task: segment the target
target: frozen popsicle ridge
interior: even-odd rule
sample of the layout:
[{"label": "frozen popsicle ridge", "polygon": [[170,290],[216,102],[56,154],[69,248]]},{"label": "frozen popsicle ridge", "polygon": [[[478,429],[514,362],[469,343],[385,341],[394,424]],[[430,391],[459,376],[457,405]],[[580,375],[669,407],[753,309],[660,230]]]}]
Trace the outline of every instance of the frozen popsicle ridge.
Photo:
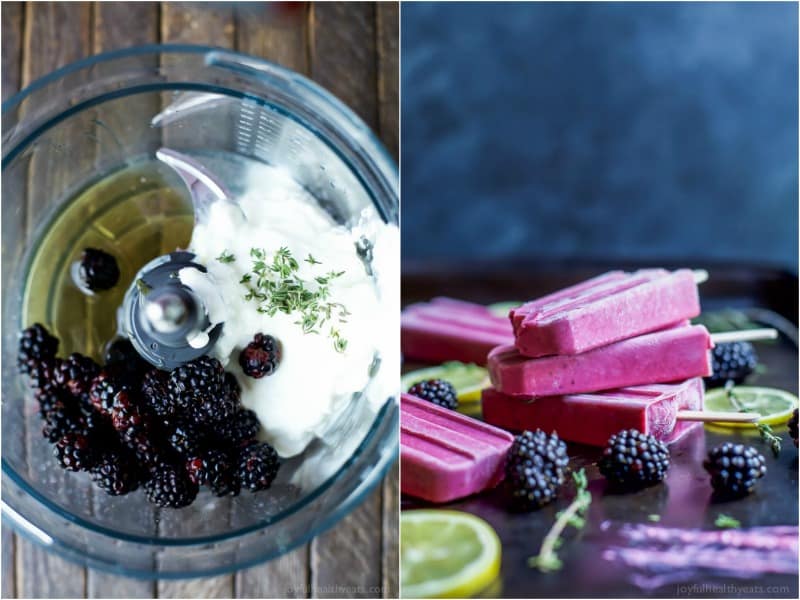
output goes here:
[{"label": "frozen popsicle ridge", "polygon": [[536,398],[527,398],[505,394],[493,388],[482,390],[483,417],[486,422],[513,431],[541,429],[547,432],[556,431],[563,440],[603,447],[611,435],[623,429],[634,429],[651,434],[665,443],[673,443],[697,423],[693,421],[678,420],[678,411],[703,411],[703,383],[701,378],[692,378],[677,384],[654,384],[586,394],[574,394]]},{"label": "frozen popsicle ridge", "polygon": [[470,495],[494,486],[502,479],[505,458],[513,440],[513,435],[490,425],[404,393],[401,397],[401,485],[403,493],[435,502],[444,502]]},{"label": "frozen popsicle ridge", "polygon": [[629,274],[618,271],[613,271],[525,304],[512,310],[509,314],[515,336],[515,345],[521,354],[534,358],[551,355],[577,354],[624,339],[665,328],[700,314],[700,305],[694,271],[683,269],[671,272],[661,269],[644,269]]},{"label": "frozen popsicle ridge", "polygon": [[495,348],[489,354],[487,365],[493,386],[504,394],[535,397],[582,393],[656,383],[668,383],[696,377],[707,377],[712,373],[710,350],[713,346],[711,337],[704,326],[683,323],[673,327],[623,340],[579,354],[547,356],[536,358],[524,357],[514,345],[506,345]]}]

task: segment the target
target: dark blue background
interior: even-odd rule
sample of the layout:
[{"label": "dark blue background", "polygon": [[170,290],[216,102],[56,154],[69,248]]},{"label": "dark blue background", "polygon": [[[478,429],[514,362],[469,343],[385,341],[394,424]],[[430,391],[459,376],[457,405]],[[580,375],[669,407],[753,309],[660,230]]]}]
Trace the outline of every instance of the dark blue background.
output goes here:
[{"label": "dark blue background", "polygon": [[797,271],[798,177],[798,57],[797,4],[761,3],[690,4],[402,4],[402,226],[404,259],[504,258],[675,259],[706,258],[765,263]]}]

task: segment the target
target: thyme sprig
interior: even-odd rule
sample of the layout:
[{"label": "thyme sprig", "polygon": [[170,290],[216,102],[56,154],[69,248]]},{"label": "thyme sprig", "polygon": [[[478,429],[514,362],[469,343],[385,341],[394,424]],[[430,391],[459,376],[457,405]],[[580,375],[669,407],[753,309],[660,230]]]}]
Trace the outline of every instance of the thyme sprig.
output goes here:
[{"label": "thyme sprig", "polygon": [[[758,430],[762,440],[769,444],[774,456],[778,457],[780,453],[782,437],[775,435],[770,425],[758,422],[753,423]],[[724,387],[728,399],[732,406],[739,412],[754,412],[753,410],[744,406],[737,397],[734,390],[735,386],[733,380],[726,381],[725,388]]]},{"label": "thyme sprig", "polygon": [[580,530],[587,524],[585,514],[591,503],[591,494],[587,488],[588,484],[584,469],[571,474],[576,488],[576,495],[572,502],[565,510],[558,513],[556,521],[551,529],[545,537],[543,541],[538,555],[528,558],[528,566],[537,568],[543,572],[551,572],[562,568],[562,562],[555,551],[563,543],[561,536],[567,525]]},{"label": "thyme sprig", "polygon": [[[350,313],[343,304],[330,300],[330,286],[333,281],[344,275],[344,271],[332,271],[316,276],[310,281],[302,279],[298,273],[300,266],[288,248],[282,247],[276,251],[270,259],[264,249],[255,247],[250,250],[251,270],[243,275],[240,282],[247,290],[244,300],[257,302],[257,312],[273,316],[280,312],[289,315],[296,314],[299,318],[295,322],[307,334],[321,334],[327,325],[327,335],[332,339],[335,350],[341,353],[345,352],[348,343],[337,328],[338,324],[346,323]],[[310,255],[303,261],[314,267],[323,264]]]}]

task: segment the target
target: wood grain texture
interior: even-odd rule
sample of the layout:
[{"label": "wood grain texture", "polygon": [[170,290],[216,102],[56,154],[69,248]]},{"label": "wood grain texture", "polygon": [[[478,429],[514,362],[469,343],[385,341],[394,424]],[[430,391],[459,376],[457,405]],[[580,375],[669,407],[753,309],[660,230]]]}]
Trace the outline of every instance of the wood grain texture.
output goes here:
[{"label": "wood grain texture", "polygon": [[380,485],[361,505],[329,531],[312,541],[311,572],[312,570],[311,589],[312,597],[327,598],[349,597],[354,598],[381,598],[381,537],[375,535],[375,529],[381,521],[381,500],[382,490]]},{"label": "wood grain texture", "polygon": [[378,122],[378,133],[390,154],[398,161],[399,157],[399,3],[391,2],[383,2],[376,5],[377,48]]},{"label": "wood grain texture", "polygon": [[312,4],[309,12],[311,73],[313,79],[329,90],[353,110],[374,130],[378,131],[378,108],[376,78],[377,69],[375,7],[373,3],[356,2],[352,3],[327,2]]},{"label": "wood grain texture", "polygon": [[383,482],[382,530],[383,534],[382,541],[382,582],[384,598],[399,598],[399,495],[399,462],[396,462],[390,470]]},{"label": "wood grain texture", "polygon": [[288,12],[278,11],[264,3],[238,3],[236,10],[236,49],[241,52],[261,57],[303,74],[309,74],[308,7],[307,3],[296,3],[300,5]]},{"label": "wood grain texture", "polygon": [[97,2],[94,6],[94,18],[93,53],[99,53],[132,46],[157,43],[159,39],[159,17],[160,11],[158,2]]},{"label": "wood grain texture", "polygon": [[2,598],[13,598],[17,596],[16,591],[15,558],[16,560],[16,542],[15,535],[9,527],[2,526],[2,549],[0,552],[2,555],[2,581],[0,593]]},{"label": "wood grain texture", "polygon": [[288,554],[262,565],[237,572],[235,582],[236,598],[305,598],[309,596],[310,588],[309,544],[301,547]]},{"label": "wood grain texture", "polygon": [[2,100],[4,101],[19,90],[21,78],[21,67],[24,7],[21,2],[3,2],[1,8],[2,14]]},{"label": "wood grain texture", "polygon": [[[91,5],[87,3],[29,3],[25,4],[23,47],[22,86],[54,70],[89,54],[91,49]],[[86,576],[85,569],[64,560],[23,539],[18,537],[17,562],[18,594],[23,597],[47,598],[52,597],[83,597],[86,593]],[[39,214],[54,195],[63,190],[72,170],[85,165],[85,152],[65,152],[57,165],[49,164],[42,160],[31,160],[27,197],[28,215],[27,221],[29,230],[36,221],[34,216]],[[35,477],[36,465],[46,460],[52,460],[52,452],[37,433],[41,426],[38,414],[33,413],[26,418],[29,472]],[[68,478],[61,472],[51,477],[49,488],[55,495],[84,493],[89,482]]]}]

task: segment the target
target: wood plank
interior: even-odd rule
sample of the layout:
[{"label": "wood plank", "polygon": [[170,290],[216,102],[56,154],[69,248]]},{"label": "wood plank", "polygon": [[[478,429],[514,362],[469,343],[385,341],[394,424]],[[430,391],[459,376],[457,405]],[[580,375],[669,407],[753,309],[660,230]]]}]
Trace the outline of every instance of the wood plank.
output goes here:
[{"label": "wood plank", "polygon": [[236,598],[307,598],[310,590],[309,545],[305,545],[289,553],[262,565],[237,572],[235,582]]},{"label": "wood plank", "polygon": [[[233,48],[235,41],[234,9],[232,5],[224,3],[169,2],[161,4],[161,42],[166,43],[190,43]],[[157,582],[157,598],[231,598],[234,594],[234,578],[232,574],[219,577]],[[172,530],[172,534],[191,533],[193,528],[192,523],[185,523],[186,531]],[[170,143],[166,138],[165,143]]]},{"label": "wood plank", "polygon": [[377,70],[375,4],[362,2],[345,3],[341,2],[312,3],[309,13],[311,77],[335,95],[358,114],[373,130],[378,131]]},{"label": "wood plank", "polygon": [[396,462],[390,470],[382,485],[383,489],[383,499],[382,512],[383,516],[382,529],[383,533],[382,544],[383,561],[382,566],[382,594],[384,598],[399,598],[399,462]]},{"label": "wood plank", "polygon": [[4,101],[19,90],[21,77],[23,25],[23,5],[19,2],[2,2],[2,23],[3,27],[2,44],[2,100]]},{"label": "wood plank", "polygon": [[[309,12],[310,72],[313,79],[329,90],[357,113],[373,130],[378,131],[378,99],[376,33],[376,8],[374,3],[331,3],[313,3]],[[381,597],[382,574],[382,540],[378,532],[382,523],[382,489],[380,488],[333,529],[312,542],[311,564],[312,576],[312,597]]]},{"label": "wood plank", "polygon": [[159,6],[157,2],[127,2],[123,3],[107,2],[95,2],[94,7],[94,20],[93,53],[100,53],[131,46],[157,43],[159,38]]},{"label": "wood plank", "polygon": [[16,549],[16,536],[9,527],[2,525],[2,575],[1,598],[13,598],[17,597],[16,588],[15,565]]},{"label": "wood plank", "polygon": [[381,597],[381,576],[382,558],[381,537],[379,533],[382,519],[381,510],[381,502],[382,490],[380,485],[361,505],[336,525],[333,529],[318,537],[312,543],[311,566],[311,587],[312,597],[325,598],[374,598]]},{"label": "wood plank", "polygon": [[[154,2],[118,3],[99,2],[94,4],[93,46],[92,50],[95,54],[131,46],[158,42],[159,32],[159,6]],[[117,576],[92,569],[87,570],[87,593],[89,598],[154,598],[156,586],[155,582]],[[139,122],[158,111],[159,103],[157,99],[149,100],[144,99],[133,108],[129,107],[124,115],[116,115],[106,112],[103,119],[106,126],[112,131],[123,130],[123,122]],[[93,497],[95,511],[102,512],[107,499],[106,495],[96,491]],[[142,501],[144,513],[142,517],[143,521],[153,522],[154,511]],[[102,138],[98,136],[99,145]],[[136,113],[131,115],[130,109]],[[100,147],[98,157],[102,151]]]},{"label": "wood plank", "polygon": [[376,5],[377,48],[378,68],[377,66],[379,135],[391,155],[397,160],[399,159],[399,24],[399,3],[393,2],[381,2]]},{"label": "wood plank", "polygon": [[264,58],[290,69],[305,74],[309,73],[308,18],[308,7],[306,3],[296,3],[300,6],[289,11],[277,10],[266,3],[253,2],[251,3],[238,3],[236,10],[236,48],[241,52]]},{"label": "wood plank", "polygon": [[17,541],[18,560],[16,565],[17,597],[24,598],[86,598],[85,578],[83,569],[43,550],[34,543],[18,536]]},{"label": "wood plank", "polygon": [[163,2],[161,6],[161,35],[163,43],[185,43],[198,44],[228,48],[234,48],[235,32],[235,23],[233,7],[224,2]]},{"label": "wood plank", "polygon": [[[88,55],[90,51],[91,4],[86,3],[26,3],[24,19],[22,86],[26,85],[57,68]],[[49,553],[37,545],[19,538],[17,549],[17,568],[18,594],[23,597],[84,597],[86,592],[86,570]],[[83,150],[64,154],[57,164],[43,160],[32,160],[27,195],[27,227],[31,229],[47,203],[51,202],[64,189],[70,173],[82,164],[85,158]],[[40,439],[39,431],[41,424],[35,411],[26,418],[28,463],[30,475],[42,481],[42,475],[37,466],[53,460],[51,448]],[[52,476],[47,475],[48,489],[56,495],[86,494],[90,482],[59,472],[53,465]]]},{"label": "wood plank", "polygon": [[[21,78],[23,27],[23,5],[18,2],[4,2],[1,7],[3,31],[2,40],[2,100],[4,101],[19,90]],[[5,598],[17,597],[15,565],[17,544],[16,535],[11,528],[3,524],[0,528],[2,535],[2,574],[0,594]],[[13,215],[4,214],[3,225],[3,253],[7,247],[15,247],[17,237],[24,228],[25,211],[19,211]]]},{"label": "wood plank", "polygon": [[[266,59],[301,73],[309,74],[307,13],[308,9],[305,4],[288,13],[277,11],[265,3],[238,3],[236,13],[236,46],[239,51]],[[309,595],[310,569],[309,563],[310,545],[308,544],[286,555],[264,564],[237,573],[235,583],[236,597],[241,598],[266,598],[273,597],[304,598]]]}]

